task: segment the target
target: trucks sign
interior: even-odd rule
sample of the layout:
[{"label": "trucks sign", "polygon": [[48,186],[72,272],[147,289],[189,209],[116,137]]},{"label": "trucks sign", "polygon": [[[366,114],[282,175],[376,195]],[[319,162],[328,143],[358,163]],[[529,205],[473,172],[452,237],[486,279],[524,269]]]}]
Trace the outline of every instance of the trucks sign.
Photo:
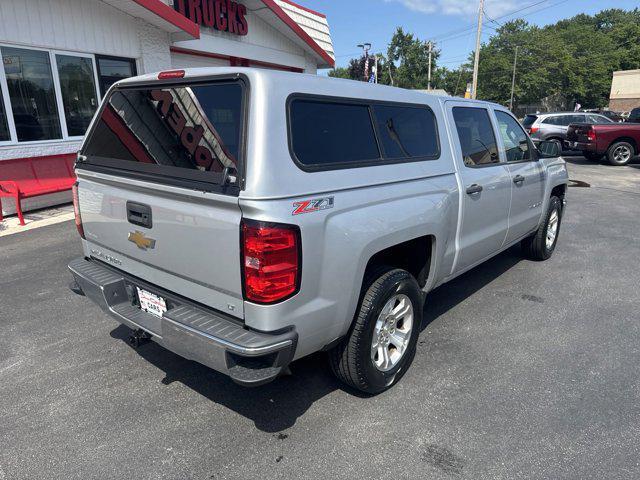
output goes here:
[{"label": "trucks sign", "polygon": [[192,21],[202,26],[245,37],[248,33],[248,23],[246,17],[247,11],[246,6],[235,1],[231,0],[174,0],[174,9]]}]

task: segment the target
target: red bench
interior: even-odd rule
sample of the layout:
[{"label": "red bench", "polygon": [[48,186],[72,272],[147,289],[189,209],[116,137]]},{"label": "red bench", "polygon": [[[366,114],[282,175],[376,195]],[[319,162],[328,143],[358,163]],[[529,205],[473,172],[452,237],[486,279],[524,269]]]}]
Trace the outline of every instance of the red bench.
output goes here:
[{"label": "red bench", "polygon": [[21,199],[35,197],[65,191],[71,189],[76,180],[73,168],[76,156],[75,154],[67,154],[43,157],[0,160],[0,221],[3,221],[1,198],[5,197],[14,198],[16,203],[16,210],[21,225],[25,225],[21,205]]}]

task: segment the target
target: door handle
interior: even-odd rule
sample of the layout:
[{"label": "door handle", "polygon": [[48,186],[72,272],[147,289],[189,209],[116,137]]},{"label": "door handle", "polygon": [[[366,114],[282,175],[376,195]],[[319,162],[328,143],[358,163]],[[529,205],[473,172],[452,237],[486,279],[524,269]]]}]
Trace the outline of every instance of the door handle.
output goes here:
[{"label": "door handle", "polygon": [[518,176],[514,177],[513,181],[515,184],[519,184],[524,183],[525,179],[525,177],[521,175],[516,175]]},{"label": "door handle", "polygon": [[134,225],[140,226],[148,228],[152,228],[152,212],[150,206],[142,204],[129,201],[126,203],[127,217],[128,222]]},{"label": "door handle", "polygon": [[481,185],[477,184],[473,184],[466,189],[466,193],[470,195],[477,194],[483,191],[483,187]]}]

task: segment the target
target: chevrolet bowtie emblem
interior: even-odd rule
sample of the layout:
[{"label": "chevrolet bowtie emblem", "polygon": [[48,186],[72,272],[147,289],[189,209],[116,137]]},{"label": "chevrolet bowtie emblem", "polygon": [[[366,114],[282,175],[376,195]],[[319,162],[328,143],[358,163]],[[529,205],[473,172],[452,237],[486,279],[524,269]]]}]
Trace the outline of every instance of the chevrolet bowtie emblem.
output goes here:
[{"label": "chevrolet bowtie emblem", "polygon": [[156,240],[146,237],[144,233],[140,231],[133,232],[129,232],[128,240],[133,243],[139,248],[143,250],[151,249],[155,249]]}]

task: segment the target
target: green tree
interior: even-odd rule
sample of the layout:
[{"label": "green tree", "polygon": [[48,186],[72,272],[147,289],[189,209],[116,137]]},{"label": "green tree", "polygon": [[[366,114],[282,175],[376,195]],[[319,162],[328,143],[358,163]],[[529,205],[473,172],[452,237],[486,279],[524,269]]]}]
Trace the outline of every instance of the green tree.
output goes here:
[{"label": "green tree", "polygon": [[[330,77],[364,81],[365,64],[366,60],[364,56],[358,57],[360,58],[351,59],[347,67],[339,67],[328,73]],[[391,83],[389,73],[389,64],[384,56],[378,55],[378,83],[390,85]],[[369,72],[372,73],[375,63],[375,58],[371,55],[369,58]]]},{"label": "green tree", "polygon": [[[428,49],[428,43],[419,39],[410,33],[405,33],[402,27],[398,27],[389,44],[387,57],[393,66],[392,70],[394,85],[399,87],[411,89],[426,89],[428,84],[428,64],[429,60]],[[432,55],[432,67],[434,72],[440,52],[435,49]]]},{"label": "green tree", "polygon": [[594,16],[581,14],[542,28],[530,25],[522,20],[516,20],[506,23],[481,48],[478,97],[504,104],[509,102],[515,46],[519,46],[519,54],[515,94],[516,104],[535,104],[553,95],[567,108],[577,101],[585,107],[602,107],[608,103],[613,71],[640,67],[640,13],[637,9],[630,11],[614,9],[603,11]]},{"label": "green tree", "polygon": [[[587,107],[601,107],[608,104],[613,71],[619,70],[640,69],[640,10],[608,9],[594,15],[581,14],[544,27],[533,26],[520,18],[501,25],[488,41],[481,46],[478,91],[479,98],[507,105],[510,99],[514,56],[518,46],[518,64],[515,91],[515,105],[538,104],[549,98],[553,98],[557,108],[571,108],[576,101]],[[398,27],[390,42],[386,57],[380,59],[379,82],[411,89],[427,89],[428,55],[428,43]],[[471,81],[473,56],[472,52],[467,62],[453,70],[437,64],[442,52],[436,48],[433,54],[432,87],[445,89],[449,94],[463,96],[467,83]],[[364,56],[351,60],[348,67],[335,69],[330,76],[363,80]]]}]

